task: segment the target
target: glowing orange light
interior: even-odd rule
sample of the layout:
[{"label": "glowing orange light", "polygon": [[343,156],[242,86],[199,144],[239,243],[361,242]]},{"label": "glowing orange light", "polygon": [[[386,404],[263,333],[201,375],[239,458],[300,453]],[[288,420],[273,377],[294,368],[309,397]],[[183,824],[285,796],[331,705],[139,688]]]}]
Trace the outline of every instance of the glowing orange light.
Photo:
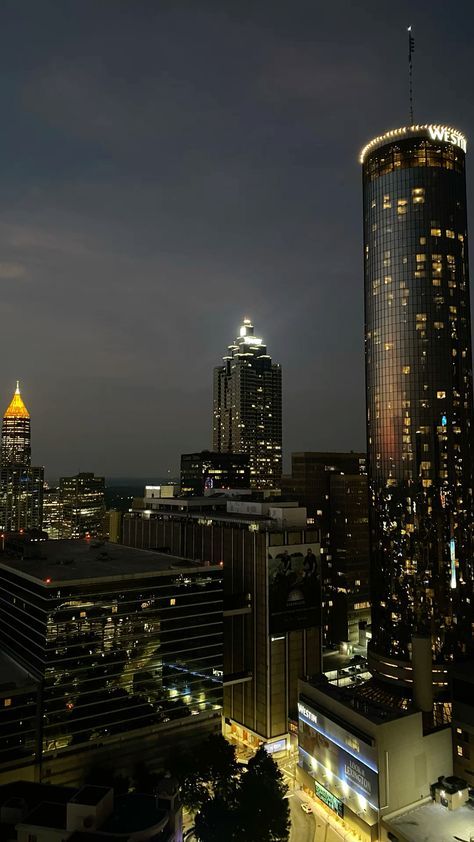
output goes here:
[{"label": "glowing orange light", "polygon": [[47,584],[51,583],[51,577],[50,579],[49,577],[45,579],[45,583]]},{"label": "glowing orange light", "polygon": [[17,387],[11,402],[6,411],[4,415],[5,418],[29,418],[30,415],[22,399],[20,393],[19,384],[17,381]]}]

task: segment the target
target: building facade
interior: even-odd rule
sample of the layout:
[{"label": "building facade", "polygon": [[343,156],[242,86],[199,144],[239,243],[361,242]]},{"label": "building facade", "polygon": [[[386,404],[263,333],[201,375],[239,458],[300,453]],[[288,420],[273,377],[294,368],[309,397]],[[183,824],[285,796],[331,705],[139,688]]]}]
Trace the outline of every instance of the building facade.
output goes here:
[{"label": "building facade", "polygon": [[[366,842],[377,842],[382,839],[398,840],[398,836],[386,836],[382,830],[384,818],[412,805],[416,806],[430,799],[431,786],[439,777],[452,775],[451,741],[449,727],[425,733],[422,713],[412,708],[403,709],[385,705],[383,700],[361,694],[356,687],[338,688],[329,683],[301,681],[298,709],[298,753],[297,780],[303,788],[331,818],[338,817],[339,832],[329,838],[356,838]],[[423,833],[423,839],[433,838]]]},{"label": "building facade", "polygon": [[103,524],[105,512],[105,478],[96,476],[92,473],[80,473],[75,476],[60,478],[59,487],[60,515],[61,525],[60,530],[62,538],[68,539],[72,538],[93,537],[101,536],[103,531]]},{"label": "building facade", "polygon": [[289,720],[297,720],[298,678],[305,675],[313,675],[321,671],[321,599],[319,565],[319,531],[307,527],[306,510],[291,503],[228,499],[210,497],[157,501],[155,511],[128,513],[123,518],[123,542],[134,546],[154,548],[211,564],[222,564],[224,575],[224,714],[227,733],[255,746],[262,741],[284,749],[288,744]]},{"label": "building facade", "polygon": [[372,140],[362,152],[364,215],[364,241],[367,422],[372,558],[371,580],[372,588],[373,636],[370,666],[385,680],[409,681],[412,633],[431,635],[436,686],[446,686],[445,664],[465,656],[472,643],[473,558],[472,553],[472,377],[465,167],[466,141],[462,134],[448,127],[428,125],[402,128]]},{"label": "building facade", "polygon": [[323,596],[323,629],[325,642],[337,645],[343,642],[353,644],[359,641],[359,622],[370,623],[369,576],[369,557],[368,490],[366,470],[366,454],[358,452],[292,452],[292,475],[282,477],[281,485],[282,493],[290,495],[308,509],[308,520],[321,530],[321,559]]},{"label": "building facade", "polygon": [[206,492],[215,489],[250,489],[250,479],[249,456],[243,453],[235,453],[203,451],[195,453],[181,455],[181,495],[186,496],[194,495],[201,496]]},{"label": "building facade", "polygon": [[[129,772],[140,759],[157,767],[178,740],[192,740],[219,727],[222,708],[222,568],[110,544],[77,540],[33,542],[17,540],[15,544],[7,542],[0,556],[0,649],[41,688],[33,725],[23,725],[21,750],[2,767],[2,745],[0,740],[0,782],[24,765],[31,769],[26,778],[76,784],[91,765],[108,764]],[[12,692],[7,694],[13,722],[16,714]],[[32,689],[20,686],[17,692],[32,697]]]},{"label": "building facade", "polygon": [[217,452],[246,453],[249,457],[251,486],[257,488],[278,488],[282,469],[282,399],[281,368],[279,364],[273,363],[261,338],[255,337],[254,328],[249,319],[244,319],[237,338],[228,349],[228,353],[224,358],[224,364],[214,369],[213,407],[213,450]]},{"label": "building facade", "polygon": [[3,418],[2,432],[0,476],[0,529],[5,532],[42,528],[42,514],[44,471],[43,467],[31,467],[31,426],[30,415],[22,399],[18,381],[16,390]]}]

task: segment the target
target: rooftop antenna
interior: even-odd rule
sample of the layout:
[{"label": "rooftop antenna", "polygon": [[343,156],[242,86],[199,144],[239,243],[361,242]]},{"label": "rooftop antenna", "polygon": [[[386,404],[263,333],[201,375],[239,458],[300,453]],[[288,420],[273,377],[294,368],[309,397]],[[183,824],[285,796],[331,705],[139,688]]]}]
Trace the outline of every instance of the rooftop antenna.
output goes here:
[{"label": "rooftop antenna", "polygon": [[414,52],[414,38],[412,34],[412,27],[411,25],[407,27],[408,35],[408,40],[409,50],[408,54],[409,72],[409,89],[410,111],[410,126],[414,125],[413,104],[413,73],[412,56]]}]

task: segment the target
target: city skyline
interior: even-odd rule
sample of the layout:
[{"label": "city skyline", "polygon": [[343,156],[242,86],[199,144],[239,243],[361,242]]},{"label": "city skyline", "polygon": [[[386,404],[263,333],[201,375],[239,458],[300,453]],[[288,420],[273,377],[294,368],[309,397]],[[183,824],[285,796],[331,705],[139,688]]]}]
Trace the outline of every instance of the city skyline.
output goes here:
[{"label": "city skyline", "polygon": [[[101,474],[162,474],[177,469],[180,451],[198,452],[208,442],[209,370],[245,312],[261,326],[273,355],[285,368],[283,453],[308,449],[360,449],[364,447],[363,308],[358,151],[370,137],[407,121],[406,24],[412,23],[417,44],[415,71],[415,120],[436,119],[459,126],[469,138],[474,135],[469,89],[471,9],[467,9],[462,24],[441,4],[420,4],[415,13],[407,2],[373,15],[374,3],[340,4],[341,15],[301,1],[298,14],[278,3],[233,12],[204,3],[197,8],[156,10],[155,3],[116,4],[112,15],[93,4],[45,4],[6,5],[2,35],[2,94],[6,119],[1,144],[6,167],[0,217],[6,346],[16,348],[4,367],[5,393],[20,375],[35,418],[35,460],[46,465],[50,478],[92,468]],[[154,442],[129,439],[137,407],[159,433]],[[16,342],[20,319],[25,341]]]}]

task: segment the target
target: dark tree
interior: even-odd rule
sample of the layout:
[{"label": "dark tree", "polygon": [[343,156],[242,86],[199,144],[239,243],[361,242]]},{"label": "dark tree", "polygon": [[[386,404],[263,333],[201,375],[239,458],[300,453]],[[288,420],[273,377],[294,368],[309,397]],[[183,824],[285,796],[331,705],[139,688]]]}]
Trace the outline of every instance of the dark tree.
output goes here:
[{"label": "dark tree", "polygon": [[169,757],[167,766],[172,775],[176,777],[180,784],[181,798],[185,807],[193,813],[199,810],[214,796],[219,796],[225,801],[229,803],[235,799],[235,793],[238,781],[239,767],[236,761],[235,748],[228,743],[222,735],[212,734],[197,749],[183,753],[176,753]]},{"label": "dark tree", "polygon": [[235,809],[229,807],[228,802],[217,796],[206,802],[195,818],[195,835],[200,842],[232,842],[241,838],[238,834],[238,828],[236,822],[236,814]]},{"label": "dark tree", "polygon": [[201,777],[210,784],[215,795],[220,796],[228,802],[234,801],[240,769],[236,759],[236,748],[226,740],[222,734],[211,734],[203,745],[201,756]]},{"label": "dark tree", "polygon": [[290,813],[288,801],[285,797],[287,790],[282,774],[274,760],[267,752],[262,745],[253,758],[249,760],[247,772],[242,776],[238,800],[238,821],[240,837],[248,842],[285,842],[289,839],[290,825]]}]

